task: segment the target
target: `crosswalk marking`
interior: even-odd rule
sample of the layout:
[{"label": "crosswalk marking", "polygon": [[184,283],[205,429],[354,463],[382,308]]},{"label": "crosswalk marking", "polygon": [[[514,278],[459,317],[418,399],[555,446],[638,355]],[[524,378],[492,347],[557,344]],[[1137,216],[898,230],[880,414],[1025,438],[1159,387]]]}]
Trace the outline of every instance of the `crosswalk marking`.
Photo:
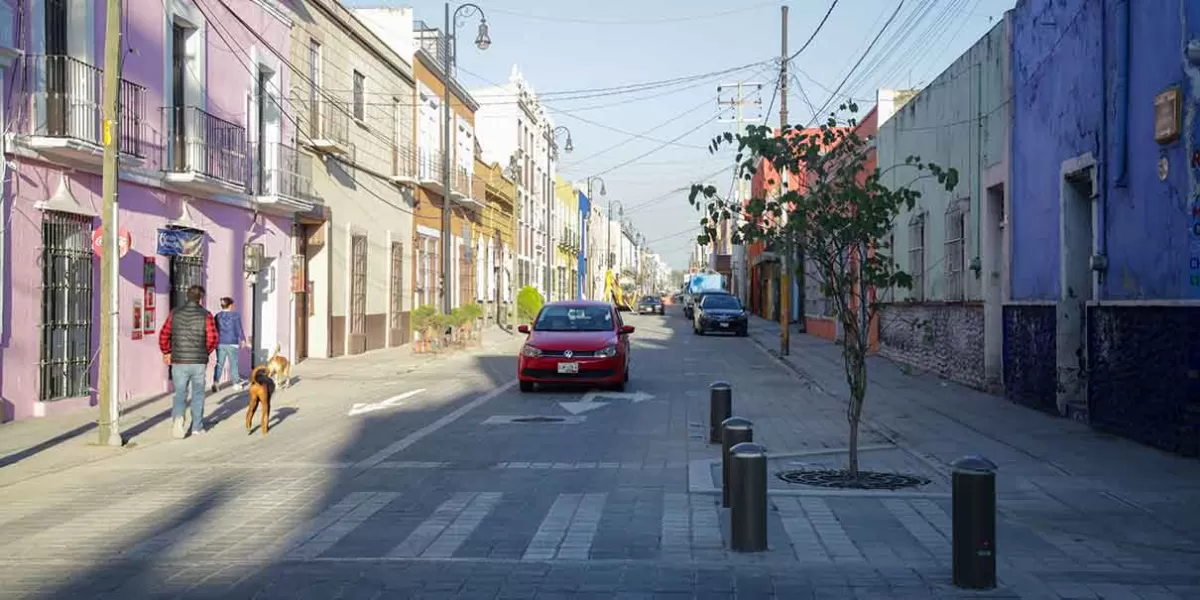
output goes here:
[{"label": "crosswalk marking", "polygon": [[826,551],[800,503],[798,498],[792,497],[777,497],[772,500],[780,515],[783,527],[791,542],[795,556],[800,562],[810,562],[824,564],[830,564],[832,560]]},{"label": "crosswalk marking", "polygon": [[864,563],[865,559],[851,540],[825,500],[820,498],[799,498],[800,504],[821,541],[831,556],[834,563]]},{"label": "crosswalk marking", "polygon": [[941,560],[945,560],[949,545],[945,535],[914,508],[910,501],[903,499],[887,499],[882,502],[895,519],[927,550],[935,557]]},{"label": "crosswalk marking", "polygon": [[554,558],[563,539],[570,525],[572,518],[582,499],[582,494],[559,494],[535,534],[533,539],[527,547],[522,560],[546,560]]},{"label": "crosswalk marking", "polygon": [[398,497],[399,493],[387,492],[377,492],[372,496],[367,498],[357,506],[310,539],[288,553],[288,559],[309,559],[317,557],[364,523],[369,518],[389,504]]},{"label": "crosswalk marking", "polygon": [[601,518],[608,493],[589,493],[583,495],[556,558],[580,560],[587,559]]},{"label": "crosswalk marking", "polygon": [[250,554],[257,558],[268,558],[277,552],[287,553],[297,548],[337,522],[359,506],[375,496],[377,492],[353,492],[335,504],[299,526],[294,528],[277,544],[271,544]]},{"label": "crosswalk marking", "polygon": [[422,523],[404,540],[391,551],[388,556],[395,558],[411,558],[419,556],[433,544],[438,538],[470,504],[478,493],[472,492],[459,492],[440,505],[429,518]]},{"label": "crosswalk marking", "polygon": [[458,514],[452,522],[420,556],[424,558],[450,558],[480,524],[502,497],[501,493],[484,492],[475,496],[467,507]]}]

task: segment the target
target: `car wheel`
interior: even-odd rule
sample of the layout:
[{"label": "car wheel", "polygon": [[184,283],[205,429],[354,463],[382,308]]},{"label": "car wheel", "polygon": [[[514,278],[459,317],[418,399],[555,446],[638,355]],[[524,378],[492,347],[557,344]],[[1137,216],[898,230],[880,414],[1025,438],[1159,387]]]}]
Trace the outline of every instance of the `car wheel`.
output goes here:
[{"label": "car wheel", "polygon": [[613,385],[613,390],[619,393],[623,393],[626,389],[627,385],[627,381],[623,381]]},{"label": "car wheel", "polygon": [[740,337],[748,337],[748,330],[740,330],[737,335]]},{"label": "car wheel", "polygon": [[530,393],[534,391],[534,383],[526,381],[520,381],[519,383],[520,391],[523,393]]}]

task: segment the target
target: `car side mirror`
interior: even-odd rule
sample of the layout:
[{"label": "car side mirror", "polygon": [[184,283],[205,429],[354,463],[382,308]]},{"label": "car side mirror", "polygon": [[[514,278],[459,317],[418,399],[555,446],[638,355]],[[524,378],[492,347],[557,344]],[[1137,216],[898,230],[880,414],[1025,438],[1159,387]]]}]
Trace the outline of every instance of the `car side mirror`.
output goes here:
[{"label": "car side mirror", "polygon": [[619,331],[620,334],[625,335],[631,334],[635,332],[635,327],[630,325],[623,325]]},{"label": "car side mirror", "polygon": [[529,334],[530,333],[530,329],[528,325],[519,325],[517,329],[519,333],[525,334]]}]

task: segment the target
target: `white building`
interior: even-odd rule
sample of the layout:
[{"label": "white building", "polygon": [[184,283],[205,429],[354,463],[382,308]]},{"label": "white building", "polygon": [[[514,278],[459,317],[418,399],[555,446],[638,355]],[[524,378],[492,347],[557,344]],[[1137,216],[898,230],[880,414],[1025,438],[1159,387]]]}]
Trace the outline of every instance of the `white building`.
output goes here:
[{"label": "white building", "polygon": [[511,157],[515,155],[522,175],[517,182],[518,227],[517,280],[519,286],[533,286],[546,296],[544,277],[548,259],[552,258],[560,232],[550,231],[550,244],[547,246],[547,208],[554,206],[557,157],[548,152],[555,127],[553,121],[540,104],[532,87],[524,78],[518,67],[514,65],[507,84],[470,91],[471,95],[481,103],[475,115],[476,136],[481,146],[483,161],[508,165]]}]

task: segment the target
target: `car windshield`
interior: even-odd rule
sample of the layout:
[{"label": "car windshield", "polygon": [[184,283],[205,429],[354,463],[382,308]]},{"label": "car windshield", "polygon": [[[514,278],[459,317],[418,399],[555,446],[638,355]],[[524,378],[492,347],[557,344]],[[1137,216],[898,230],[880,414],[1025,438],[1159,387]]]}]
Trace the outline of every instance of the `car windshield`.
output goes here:
[{"label": "car windshield", "polygon": [[534,325],[534,331],[609,331],[615,329],[611,310],[605,306],[546,306],[540,313]]},{"label": "car windshield", "polygon": [[730,295],[711,295],[705,297],[700,304],[703,309],[712,309],[737,310],[741,308],[739,301],[734,297]]},{"label": "car windshield", "polygon": [[646,303],[656,303],[658,300],[658,298],[651,296],[646,296],[642,298],[641,302]]}]

